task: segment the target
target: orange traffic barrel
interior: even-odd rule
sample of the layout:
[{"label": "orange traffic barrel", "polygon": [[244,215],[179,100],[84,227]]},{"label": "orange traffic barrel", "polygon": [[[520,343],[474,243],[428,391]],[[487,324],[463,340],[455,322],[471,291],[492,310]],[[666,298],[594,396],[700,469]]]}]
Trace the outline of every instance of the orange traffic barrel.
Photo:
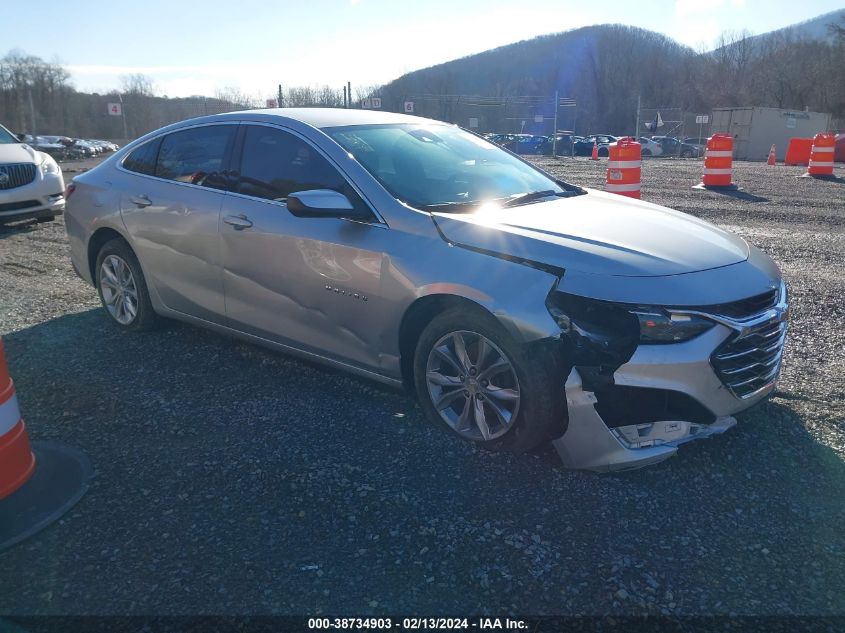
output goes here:
[{"label": "orange traffic barrel", "polygon": [[92,467],[87,457],[76,449],[53,442],[35,442],[31,446],[19,408],[15,388],[6,363],[4,343],[0,338],[0,552],[32,536],[58,519],[79,501],[88,489],[92,475]]},{"label": "orange traffic barrel", "polygon": [[809,161],[813,142],[813,138],[806,138],[792,137],[789,142],[784,160],[784,164],[789,165],[807,165]]},{"label": "orange traffic barrel", "polygon": [[609,158],[606,179],[606,191],[634,198],[640,199],[641,179],[641,144],[631,137],[624,137],[609,145]]},{"label": "orange traffic barrel", "polygon": [[733,138],[730,134],[717,133],[710,137],[707,141],[704,159],[704,165],[701,185],[705,188],[735,188],[732,178]]},{"label": "orange traffic barrel", "polygon": [[835,142],[836,138],[834,134],[830,133],[821,133],[815,135],[808,164],[808,169],[805,175],[815,177],[832,177],[833,173]]},{"label": "orange traffic barrel", "polygon": [[10,376],[6,362],[3,342],[0,338],[0,500],[14,493],[30,479],[35,469],[35,459],[30,446],[24,422],[21,417],[14,384]]}]

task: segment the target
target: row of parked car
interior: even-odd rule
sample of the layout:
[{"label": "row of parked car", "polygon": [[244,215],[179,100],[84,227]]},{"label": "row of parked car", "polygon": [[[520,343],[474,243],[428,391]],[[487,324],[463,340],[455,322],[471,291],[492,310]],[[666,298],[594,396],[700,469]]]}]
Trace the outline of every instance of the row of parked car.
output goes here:
[{"label": "row of parked car", "polygon": [[[578,136],[572,133],[562,133],[557,135],[556,144],[551,136],[524,134],[485,134],[487,139],[517,154],[551,155],[554,147],[555,155],[572,156],[590,156],[594,145],[596,145],[600,157],[608,155],[608,146],[622,137],[606,134],[593,134],[586,136]],[[706,144],[706,138],[696,138],[692,137],[680,139],[672,136],[639,137],[643,156],[677,156],[687,158],[699,157],[703,155]]]},{"label": "row of parked car", "polygon": [[109,141],[94,139],[80,139],[63,136],[41,135],[33,136],[26,133],[21,140],[38,150],[46,153],[58,160],[79,159],[93,157],[102,154],[116,151],[120,146]]}]

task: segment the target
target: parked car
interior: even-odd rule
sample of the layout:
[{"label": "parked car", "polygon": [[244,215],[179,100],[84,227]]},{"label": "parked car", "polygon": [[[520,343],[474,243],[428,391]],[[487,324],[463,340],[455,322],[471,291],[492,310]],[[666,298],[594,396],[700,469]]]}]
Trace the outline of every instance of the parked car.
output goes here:
[{"label": "parked car", "polygon": [[543,148],[549,141],[549,137],[538,135],[520,135],[518,139],[516,153],[531,155],[541,154]]},{"label": "parked car", "polygon": [[845,162],[845,134],[837,134],[835,138],[835,145],[834,162]]},{"label": "parked car", "polygon": [[[571,133],[563,133],[557,135],[556,145],[555,149],[556,155],[561,155],[568,156],[573,155],[574,147],[574,143],[582,138]],[[551,155],[553,148],[553,141],[552,137],[548,137],[540,149],[540,153],[546,155]]]},{"label": "parked car", "polygon": [[695,137],[688,137],[683,139],[683,143],[689,145],[696,147],[701,155],[703,155],[703,153],[706,148],[707,138]]},{"label": "parked car", "polygon": [[653,136],[652,139],[661,145],[663,149],[663,154],[667,156],[679,156],[685,158],[700,157],[704,153],[696,146],[685,143],[674,137],[666,136]]},{"label": "parked car", "polygon": [[608,145],[619,139],[615,136],[603,134],[590,135],[575,143],[575,155],[580,156],[591,156],[594,143],[598,145],[598,156],[608,156]]},{"label": "parked car", "polygon": [[89,158],[97,155],[101,152],[97,147],[87,141],[80,139],[75,139],[72,145],[68,149],[70,156],[76,158]]},{"label": "parked car", "polygon": [[[725,431],[736,422],[732,416],[771,394],[778,376],[786,332],[787,296],[779,270],[769,257],[739,238],[700,219],[656,205],[563,182],[474,135],[441,122],[393,113],[346,109],[277,109],[223,114],[184,121],[150,133],[75,178],[68,188],[67,228],[73,266],[84,280],[94,285],[112,322],[122,330],[146,330],[164,316],[191,322],[394,385],[413,388],[428,418],[458,436],[492,450],[525,451],[552,440],[567,466],[607,471],[646,465],[670,457],[681,443]],[[353,441],[368,441],[365,428]]]},{"label": "parked car", "polygon": [[118,145],[109,141],[101,140],[89,140],[89,142],[100,148],[103,153],[116,151],[120,148]]},{"label": "parked car", "polygon": [[22,142],[23,136],[17,137],[0,124],[0,223],[14,219],[34,218],[39,221],[50,221],[65,208],[64,182],[61,170],[56,162],[49,154],[37,150],[30,145]]},{"label": "parked car", "polygon": [[640,137],[638,141],[641,145],[641,156],[659,156],[663,154],[663,148],[659,143],[646,137]]},{"label": "parked car", "polygon": [[491,135],[490,141],[515,153],[517,150],[517,144],[519,136],[515,134],[505,134],[500,133]]},{"label": "parked car", "polygon": [[59,142],[56,137],[52,137],[34,136],[26,135],[24,141],[29,144],[37,150],[48,154],[56,160],[64,159],[66,152],[66,146]]}]

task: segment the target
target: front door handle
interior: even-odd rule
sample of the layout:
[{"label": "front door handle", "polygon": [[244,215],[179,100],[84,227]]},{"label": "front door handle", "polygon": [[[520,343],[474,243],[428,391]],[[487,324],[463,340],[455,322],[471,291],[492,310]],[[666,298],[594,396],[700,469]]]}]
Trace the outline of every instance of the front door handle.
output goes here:
[{"label": "front door handle", "polygon": [[152,202],[147,195],[143,194],[131,197],[130,200],[131,202],[141,208],[151,206]]},{"label": "front door handle", "polygon": [[241,230],[252,227],[253,223],[245,215],[242,214],[238,215],[229,215],[224,217],[222,221],[234,227],[235,230]]}]

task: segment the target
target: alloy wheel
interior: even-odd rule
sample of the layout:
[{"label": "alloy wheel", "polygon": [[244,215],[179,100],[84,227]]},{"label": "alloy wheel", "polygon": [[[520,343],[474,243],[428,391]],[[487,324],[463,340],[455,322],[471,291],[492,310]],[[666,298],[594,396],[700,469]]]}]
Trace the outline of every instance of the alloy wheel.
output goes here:
[{"label": "alloy wheel", "polygon": [[138,311],[138,293],[136,283],[130,267],[123,259],[116,255],[108,255],[102,262],[100,270],[100,289],[105,306],[111,316],[119,323],[123,325],[129,325],[136,318]]},{"label": "alloy wheel", "polygon": [[449,426],[465,438],[477,441],[489,441],[504,435],[512,426],[518,413],[520,401],[520,389],[514,367],[504,352],[489,339],[475,332],[463,330],[448,333],[438,340],[429,353],[426,368],[426,382],[431,401],[436,411]]}]

